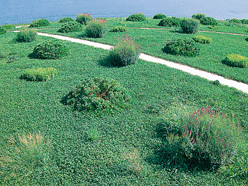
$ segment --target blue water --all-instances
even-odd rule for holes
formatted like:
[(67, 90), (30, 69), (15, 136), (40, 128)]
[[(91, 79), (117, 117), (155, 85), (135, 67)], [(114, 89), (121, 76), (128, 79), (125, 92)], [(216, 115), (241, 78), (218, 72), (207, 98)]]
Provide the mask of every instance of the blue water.
[(192, 14), (197, 13), (204, 13), (208, 16), (218, 19), (243, 18), (248, 18), (248, 13), (247, 9), (248, 5), (248, 0), (0, 0), (0, 25), (6, 24), (29, 23), (40, 18), (46, 18), (51, 21), (58, 20), (63, 17), (67, 17), (68, 16), (73, 18), (80, 13), (89, 13), (96, 17), (126, 17), (131, 14), (141, 12), (148, 17), (158, 13), (163, 13), (169, 16), (186, 17), (191, 17)]

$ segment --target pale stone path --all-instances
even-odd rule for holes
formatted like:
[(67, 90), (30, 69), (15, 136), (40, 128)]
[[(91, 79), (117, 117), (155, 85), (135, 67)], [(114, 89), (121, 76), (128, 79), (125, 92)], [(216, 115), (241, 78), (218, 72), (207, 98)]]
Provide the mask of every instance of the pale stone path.
[[(156, 63), (162, 64), (172, 68), (180, 70), (188, 73), (194, 75), (204, 78), (208, 80), (213, 81), (217, 80), (223, 85), (230, 86), (228, 87), (233, 87), (243, 92), (248, 94), (248, 86), (247, 84), (232, 80), (224, 78), (224, 77), (194, 68), (184, 65), (169, 61), (159, 58), (155, 57), (142, 53), (141, 54), (139, 58), (146, 61)], [(105, 44), (98, 43), (81, 39), (79, 39), (63, 36), (50, 34), (42, 33), (38, 33), (38, 35), (42, 36), (51, 37), (62, 40), (70, 41), (76, 43), (82, 44), (95, 47), (97, 48), (101, 48), (107, 50), (109, 50), (113, 48), (113, 46)]]

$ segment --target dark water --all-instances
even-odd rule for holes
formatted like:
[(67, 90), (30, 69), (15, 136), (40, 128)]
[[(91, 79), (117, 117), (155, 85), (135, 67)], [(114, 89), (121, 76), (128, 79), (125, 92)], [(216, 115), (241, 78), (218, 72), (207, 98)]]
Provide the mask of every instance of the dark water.
[(89, 13), (96, 17), (126, 17), (133, 13), (143, 12), (148, 17), (158, 13), (163, 13), (169, 16), (186, 17), (191, 17), (192, 14), (197, 13), (204, 13), (208, 16), (214, 17), (217, 19), (244, 18), (248, 18), (248, 0), (0, 0), (0, 25), (6, 24), (25, 23), (29, 23), (40, 18), (46, 18), (51, 21), (58, 20), (63, 17), (69, 16), (74, 18), (78, 13)]

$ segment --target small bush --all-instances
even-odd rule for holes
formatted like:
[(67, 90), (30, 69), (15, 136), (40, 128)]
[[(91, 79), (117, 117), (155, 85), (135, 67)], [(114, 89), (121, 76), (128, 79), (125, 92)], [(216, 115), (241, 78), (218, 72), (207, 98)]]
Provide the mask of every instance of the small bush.
[(135, 44), (131, 38), (127, 37), (120, 39), (119, 41), (111, 51), (110, 50), (109, 60), (113, 66), (125, 66), (133, 64), (135, 64), (139, 57), (141, 48), (140, 46)]
[(71, 17), (64, 17), (66, 18), (61, 18), (59, 21), (59, 23), (65, 23), (69, 22), (74, 21)]
[(144, 14), (140, 13), (135, 13), (137, 14), (133, 14), (129, 16), (126, 20), (127, 21), (137, 22), (146, 21), (146, 18)]
[(126, 32), (127, 30), (127, 28), (122, 26), (117, 26), (113, 28), (109, 31), (112, 32)]
[(179, 27), (181, 23), (181, 19), (176, 17), (167, 17), (163, 19), (159, 22), (158, 26), (175, 27)]
[(46, 19), (38, 19), (40, 20), (36, 20), (31, 23), (29, 27), (40, 27), (47, 26), (51, 23)]
[(21, 31), (17, 33), (17, 38), (15, 39), (19, 42), (31, 42), (35, 40), (37, 36), (37, 32), (34, 30), (21, 30)]
[(231, 19), (227, 22), (231, 23), (236, 24), (241, 24), (242, 23), (241, 20), (234, 18), (235, 19)]
[(46, 81), (50, 80), (55, 77), (56, 74), (58, 73), (56, 69), (54, 68), (40, 68), (36, 69), (26, 69), (22, 75), (21, 74), (21, 79), (24, 79), (28, 81)]
[(182, 20), (180, 25), (183, 32), (184, 33), (190, 34), (194, 34), (198, 31), (199, 25), (199, 21), (194, 19), (193, 19), (186, 18)]
[(4, 27), (6, 30), (13, 29), (17, 26), (10, 24), (6, 24), (1, 27)]
[(243, 24), (248, 24), (248, 19), (242, 19), (241, 22)]
[(1, 26), (0, 27), (0, 35), (5, 34), (7, 32), (5, 28)]
[(206, 17), (206, 15), (202, 13), (197, 13), (199, 14), (194, 14), (193, 13), (192, 18), (200, 20), (202, 18)]
[(94, 38), (101, 38), (105, 36), (107, 28), (106, 27), (106, 21), (104, 19), (100, 20), (96, 20), (96, 19), (88, 23), (87, 27), (85, 29), (85, 33), (87, 37)]
[(65, 33), (74, 32), (78, 32), (82, 30), (82, 25), (79, 23), (75, 21), (69, 21), (71, 22), (64, 23), (58, 31), (58, 32)]
[(45, 41), (39, 44), (34, 48), (33, 53), (32, 55), (36, 58), (41, 59), (58, 59), (68, 54), (68, 49), (62, 42), (54, 40), (48, 40), (50, 41)]
[(214, 26), (218, 24), (216, 19), (215, 19), (211, 17), (204, 17), (200, 19), (200, 23), (204, 25), (213, 25)]
[(196, 42), (194, 40), (190, 39), (177, 39), (179, 40), (171, 41), (167, 41), (167, 42), (163, 50), (166, 54), (167, 53), (174, 55), (181, 55), (185, 56), (194, 57), (198, 55), (200, 50), (196, 44)]
[(83, 25), (88, 25), (86, 24), (92, 20), (92, 17), (89, 13), (87, 14), (82, 13), (82, 14), (77, 15), (76, 20), (77, 22)]
[(63, 98), (62, 102), (67, 105), (71, 105), (72, 106), (74, 110), (83, 111), (83, 110), (92, 111), (104, 111), (111, 112), (115, 110), (119, 111), (127, 106), (126, 104), (129, 100), (129, 96), (127, 95), (126, 90), (122, 87), (121, 87), (119, 83), (111, 79), (95, 78), (91, 79), (86, 79), (84, 80), (77, 86), (72, 90)]
[(223, 62), (225, 64), (232, 67), (237, 67), (244, 68), (248, 67), (248, 57), (246, 57), (236, 54), (229, 54), (225, 59)]
[(212, 38), (207, 37), (203, 36), (195, 36), (194, 38), (193, 36), (193, 40), (196, 42), (198, 42), (204, 44), (209, 44), (213, 42)]
[(162, 19), (168, 17), (166, 15), (162, 14), (157, 14), (155, 15), (154, 15), (153, 19)]

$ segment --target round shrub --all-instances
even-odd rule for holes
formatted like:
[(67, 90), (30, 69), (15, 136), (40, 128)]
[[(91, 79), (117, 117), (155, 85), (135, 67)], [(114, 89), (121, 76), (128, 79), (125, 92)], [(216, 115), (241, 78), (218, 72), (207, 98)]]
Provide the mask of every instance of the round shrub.
[(120, 110), (126, 107), (128, 105), (126, 104), (129, 100), (129, 97), (125, 89), (117, 82), (111, 79), (95, 78), (91, 78), (93, 79), (86, 79), (84, 80), (78, 85), (69, 92), (69, 94), (64, 97), (62, 101), (64, 104), (72, 106), (74, 110), (83, 111), (83, 110), (92, 111), (105, 111)]
[(162, 14), (157, 14), (155, 15), (154, 15), (153, 19), (162, 19), (168, 17), (166, 15)]
[(137, 46), (130, 37), (126, 37), (119, 40), (119, 41), (111, 51), (110, 50), (109, 60), (113, 66), (125, 66), (133, 64), (135, 64), (139, 57), (141, 48), (138, 44)]
[(58, 31), (58, 32), (65, 33), (74, 32), (78, 32), (82, 30), (82, 25), (79, 23), (75, 21), (69, 21), (71, 22), (64, 23)]
[(17, 33), (17, 38), (15, 39), (19, 42), (31, 42), (35, 40), (37, 36), (37, 32), (34, 30), (21, 30), (21, 31)]
[(248, 19), (242, 19), (241, 22), (243, 24), (248, 24)]
[(206, 17), (206, 15), (202, 13), (197, 13), (199, 14), (194, 14), (193, 13), (192, 18), (200, 20), (202, 18)]
[(167, 53), (174, 55), (181, 55), (185, 56), (194, 57), (198, 55), (200, 50), (197, 45), (195, 41), (191, 39), (179, 39), (177, 40), (171, 41), (167, 41), (167, 42), (164, 48), (163, 49), (164, 52)]
[(232, 67), (237, 67), (244, 68), (248, 67), (248, 57), (245, 57), (238, 54), (229, 54), (225, 59), (223, 62), (225, 64)]
[(242, 23), (241, 20), (234, 18), (235, 19), (231, 19), (230, 18), (229, 23), (237, 24), (241, 24)]
[(127, 30), (127, 28), (122, 26), (116, 26), (109, 31), (111, 32), (126, 32)]
[(135, 13), (137, 14), (133, 14), (129, 16), (126, 20), (127, 21), (137, 22), (146, 21), (146, 18), (144, 14), (140, 13)]
[(92, 20), (92, 17), (89, 13), (87, 14), (82, 13), (82, 14), (77, 15), (76, 20), (77, 22), (83, 25), (88, 25), (86, 24)]
[(36, 20), (31, 23), (29, 27), (40, 27), (47, 26), (51, 23), (46, 19), (38, 19), (40, 20)]
[(212, 38), (207, 37), (203, 36), (196, 36), (192, 38), (195, 42), (198, 42), (204, 44), (209, 44), (213, 42)]
[(55, 77), (55, 75), (59, 72), (54, 68), (40, 68), (36, 69), (26, 69), (23, 74), (22, 74), (20, 78), (23, 79), (27, 80), (28, 81), (46, 81), (50, 80)]
[(35, 58), (42, 59), (59, 59), (64, 56), (67, 55), (68, 55), (68, 49), (62, 42), (55, 40), (48, 40), (50, 41), (45, 41), (39, 44), (35, 47), (33, 51), (33, 55)]
[(176, 17), (167, 17), (163, 19), (159, 22), (158, 26), (173, 27), (179, 27), (181, 23), (181, 19)]
[(66, 23), (71, 21), (75, 21), (70, 17), (64, 17), (66, 18), (61, 18), (59, 21), (59, 23)]
[(193, 19), (186, 18), (182, 20), (180, 25), (183, 32), (184, 33), (190, 34), (194, 34), (198, 31), (199, 25), (199, 21), (194, 19)]
[(218, 24), (216, 19), (215, 19), (211, 17), (204, 17), (200, 19), (200, 23), (204, 25), (217, 25)]
[(7, 32), (5, 28), (1, 26), (0, 27), (0, 35), (5, 34)]
[(94, 38), (101, 38), (105, 36), (107, 28), (106, 27), (106, 21), (104, 19), (100, 20), (96, 20), (96, 19), (88, 23), (88, 24), (85, 29), (85, 33), (87, 37)]

